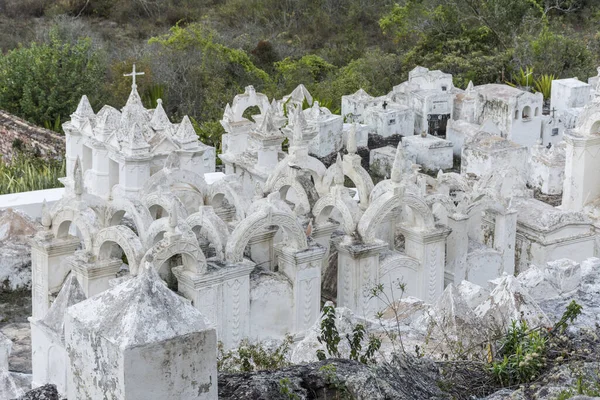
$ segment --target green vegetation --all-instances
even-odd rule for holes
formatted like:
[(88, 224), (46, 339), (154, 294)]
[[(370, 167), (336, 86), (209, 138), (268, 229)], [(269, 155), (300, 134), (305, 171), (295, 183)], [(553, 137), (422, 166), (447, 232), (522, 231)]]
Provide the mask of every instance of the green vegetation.
[(284, 367), (289, 365), (289, 354), (293, 340), (292, 336), (288, 335), (281, 344), (273, 348), (266, 347), (263, 343), (250, 343), (247, 339), (243, 339), (237, 349), (225, 351), (221, 342), (218, 344), (217, 367), (219, 371), (238, 372), (247, 372), (263, 370), (272, 370)]
[(491, 364), (490, 371), (500, 385), (504, 387), (530, 382), (539, 376), (547, 365), (549, 344), (559, 335), (563, 334), (567, 328), (581, 313), (582, 307), (573, 300), (568, 306), (562, 317), (552, 328), (547, 330), (539, 327), (530, 328), (525, 321), (514, 321), (506, 334), (498, 343), (498, 350)]
[(533, 69), (531, 88), (548, 98), (550, 77), (577, 77), (584, 79), (595, 74), (595, 67), (600, 61), (600, 4), (587, 0), (310, 0), (305, 1), (257, 0), (200, 1), (184, 0), (32, 0), (0, 1), (0, 107), (37, 124), (59, 131), (61, 122), (67, 121), (82, 94), (87, 94), (96, 110), (102, 103), (121, 107), (128, 95), (130, 83), (122, 74), (129, 71), (133, 62), (146, 74), (139, 79), (139, 89), (146, 107), (154, 107), (159, 97), (175, 122), (187, 114), (194, 118), (197, 131), (202, 139), (219, 146), (222, 129), (218, 123), (226, 104), (248, 84), (272, 97), (281, 97), (303, 82), (314, 96), (333, 110), (339, 110), (341, 96), (362, 88), (373, 95), (382, 95), (407, 78), (409, 71), (417, 65), (453, 73), (455, 86), (464, 88), (470, 80), (477, 84), (509, 81), (522, 70)]
[(74, 43), (63, 42), (59, 36), (57, 28), (50, 30), (49, 43), (32, 43), (28, 46), (11, 50), (0, 59), (0, 107), (38, 125), (60, 130), (60, 121), (66, 121), (74, 111), (82, 95), (88, 93), (94, 93), (101, 82), (104, 67), (100, 53), (93, 50), (89, 38), (80, 38)]
[[(321, 333), (317, 338), (320, 343), (326, 345), (327, 355), (324, 350), (318, 349), (316, 354), (319, 360), (324, 360), (328, 357), (341, 358), (339, 347), (341, 340), (337, 327), (335, 323), (336, 317), (335, 309), (333, 305), (325, 305), (323, 308), (323, 318), (321, 322)], [(352, 336), (347, 333), (346, 338), (350, 348), (349, 359), (361, 362), (365, 364), (374, 362), (374, 356), (381, 346), (381, 340), (372, 334), (368, 339), (367, 348), (362, 352), (363, 342), (366, 332), (364, 325), (360, 324), (356, 324), (353, 329)]]
[(46, 189), (58, 187), (62, 184), (57, 179), (65, 176), (65, 162), (43, 160), (33, 157), (27, 157), (22, 154), (18, 154), (11, 162), (3, 162), (0, 158), (0, 195), (4, 194)]

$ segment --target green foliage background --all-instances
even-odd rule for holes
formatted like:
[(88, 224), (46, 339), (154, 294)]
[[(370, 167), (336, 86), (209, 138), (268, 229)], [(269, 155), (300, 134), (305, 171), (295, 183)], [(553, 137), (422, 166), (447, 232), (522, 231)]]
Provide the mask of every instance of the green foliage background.
[(452, 73), (456, 86), (465, 88), (470, 80), (477, 84), (510, 81), (521, 69), (532, 68), (540, 90), (546, 90), (548, 77), (578, 77), (583, 80), (595, 74), (595, 66), (600, 63), (600, 4), (589, 0), (323, 0), (200, 0), (27, 0), (16, 2), (0, 0), (0, 107), (37, 124), (59, 130), (61, 122), (68, 120), (82, 94), (87, 94), (96, 109), (103, 104), (121, 107), (128, 96), (130, 81), (122, 76), (134, 61), (145, 74), (137, 84), (147, 107), (154, 107), (159, 96), (175, 122), (187, 114), (191, 116), (200, 135), (214, 144), (219, 145), (222, 130), (218, 123), (226, 104), (249, 84), (272, 97), (282, 97), (302, 82), (322, 103), (338, 110), (342, 96), (362, 88), (374, 95), (382, 95), (407, 78), (408, 72), (417, 65)]

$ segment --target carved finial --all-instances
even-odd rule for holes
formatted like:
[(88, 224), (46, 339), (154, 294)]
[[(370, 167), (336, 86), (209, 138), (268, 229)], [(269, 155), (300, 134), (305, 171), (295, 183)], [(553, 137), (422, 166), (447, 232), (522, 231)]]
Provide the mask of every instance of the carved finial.
[(334, 183), (339, 186), (343, 186), (344, 184), (344, 176), (342, 163), (342, 159), (340, 153), (338, 153), (335, 165), (335, 168)]
[(78, 156), (75, 162), (73, 173), (74, 185), (74, 192), (78, 199), (80, 199), (80, 198), (83, 193), (83, 175), (80, 158)]
[(402, 178), (403, 168), (405, 162), (404, 155), (404, 150), (401, 141), (398, 145), (394, 161), (391, 172), (391, 180), (396, 183), (400, 183)]
[(51, 218), (50, 212), (49, 212), (47, 204), (46, 199), (44, 199), (42, 204), (41, 217), (41, 221), (42, 225), (45, 229), (49, 229), (52, 223)]
[(356, 154), (357, 150), (356, 133), (357, 124), (353, 123), (348, 133), (347, 143), (346, 146), (349, 155), (350, 154)]
[(133, 69), (131, 73), (126, 74), (122, 75), (127, 77), (130, 76), (132, 77), (132, 89), (136, 89), (137, 88), (136, 81), (136, 76), (146, 75), (145, 74), (144, 72), (136, 72), (136, 66), (134, 62), (133, 67)]
[(466, 89), (466, 92), (470, 93), (471, 92), (474, 90), (474, 86), (472, 81), (469, 81), (468, 85)]

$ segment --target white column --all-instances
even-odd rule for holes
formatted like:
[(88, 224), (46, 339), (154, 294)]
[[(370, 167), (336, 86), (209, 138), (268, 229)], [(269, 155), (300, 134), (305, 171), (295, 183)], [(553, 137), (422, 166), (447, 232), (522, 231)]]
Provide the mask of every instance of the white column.
[(377, 310), (377, 301), (371, 298), (370, 291), (379, 284), (379, 259), (381, 252), (385, 251), (388, 246), (386, 242), (380, 241), (371, 244), (353, 243), (346, 236), (346, 240), (342, 240), (338, 245), (338, 275), (337, 306), (349, 308), (359, 315), (366, 317), (372, 317)]
[(32, 316), (35, 318), (43, 318), (48, 310), (50, 305), (50, 294), (59, 290), (65, 278), (70, 270), (69, 264), (65, 262), (66, 258), (74, 253), (80, 244), (80, 239), (73, 237), (58, 239), (47, 236), (37, 235), (31, 240), (32, 274)]
[(252, 237), (249, 241), (248, 245), (250, 246), (250, 257), (256, 264), (274, 272), (276, 264), (276, 260), (273, 240), (276, 233), (277, 233), (278, 227), (274, 227)]
[(577, 137), (567, 133), (563, 136), (566, 143), (566, 154), (565, 175), (562, 202), (562, 208), (566, 210), (577, 211), (581, 211), (584, 206), (589, 203), (600, 197), (600, 175), (598, 171), (600, 168), (600, 137)]
[(316, 322), (320, 315), (321, 295), (321, 264), (323, 256), (325, 253), (325, 248), (319, 245), (314, 245), (306, 249), (301, 251), (285, 246), (278, 246), (277, 251), (279, 262), (279, 271), (283, 273), (289, 278), (293, 285), (294, 305), (294, 323), (293, 334), (297, 334), (308, 329)]
[(498, 272), (498, 276), (500, 276), (504, 273), (511, 275), (513, 275), (515, 271), (515, 256), (516, 238), (517, 216), (517, 211), (510, 209), (504, 214), (496, 214), (495, 219), (494, 236), (494, 240), (493, 244), (494, 248), (502, 254), (502, 264), (503, 270)]
[(445, 257), (446, 239), (450, 232), (448, 228), (442, 228), (429, 232), (415, 232), (400, 228), (406, 239), (406, 254), (419, 260), (421, 264), (420, 275), (418, 286), (419, 297), (429, 303), (435, 302), (443, 292), (444, 286)]
[(110, 288), (109, 281), (115, 278), (123, 262), (119, 259), (113, 259), (97, 261), (92, 261), (89, 255), (80, 251), (75, 256), (69, 258), (67, 261), (70, 265), (87, 298), (89, 298)]
[(193, 306), (202, 312), (217, 330), (218, 340), (222, 342), (226, 350), (237, 347), (243, 338), (248, 338), (250, 331), (250, 274), (256, 265), (247, 261), (238, 264), (217, 270), (208, 271), (204, 274), (199, 274), (188, 271), (182, 266), (174, 267), (172, 270), (178, 281), (178, 291), (191, 301)]
[(466, 272), (468, 248), (468, 216), (459, 214), (448, 215), (448, 226), (451, 230), (446, 243), (446, 258), (445, 285), (452, 283), (458, 285), (462, 280), (466, 279)]

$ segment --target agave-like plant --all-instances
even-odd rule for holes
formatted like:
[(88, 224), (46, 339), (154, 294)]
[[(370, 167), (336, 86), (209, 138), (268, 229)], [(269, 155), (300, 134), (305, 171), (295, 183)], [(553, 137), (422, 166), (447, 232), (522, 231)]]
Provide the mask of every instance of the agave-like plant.
[(534, 88), (536, 92), (542, 93), (545, 100), (549, 99), (551, 95), (551, 90), (552, 82), (555, 78), (554, 74), (543, 74), (535, 80), (534, 84)]
[(508, 81), (505, 83), (513, 87), (517, 87), (528, 88), (532, 86), (534, 82), (533, 73), (533, 67), (526, 67), (524, 71), (523, 68), (520, 68), (519, 72), (511, 75), (511, 81)]

